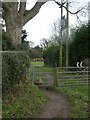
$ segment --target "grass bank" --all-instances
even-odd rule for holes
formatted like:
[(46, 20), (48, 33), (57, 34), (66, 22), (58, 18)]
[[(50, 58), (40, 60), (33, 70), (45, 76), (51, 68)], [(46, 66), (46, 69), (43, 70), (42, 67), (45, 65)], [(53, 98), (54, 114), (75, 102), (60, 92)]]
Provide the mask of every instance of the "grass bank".
[(22, 82), (19, 84), (15, 86), (14, 87), (10, 93), (7, 93), (3, 94), (3, 98), (2, 113), (2, 117), (5, 118), (31, 118), (35, 117), (35, 116), (40, 109), (43, 104), (44, 103), (46, 102), (48, 98), (34, 85), (29, 81), (31, 80), (28, 80), (23, 83)]
[(88, 98), (88, 86), (86, 85), (81, 85), (83, 86), (71, 87), (51, 87), (50, 89), (54, 90), (62, 94), (66, 95), (69, 101), (71, 106), (70, 113), (69, 117), (72, 118), (88, 118), (90, 113), (89, 114), (88, 105), (89, 101), (90, 102)]

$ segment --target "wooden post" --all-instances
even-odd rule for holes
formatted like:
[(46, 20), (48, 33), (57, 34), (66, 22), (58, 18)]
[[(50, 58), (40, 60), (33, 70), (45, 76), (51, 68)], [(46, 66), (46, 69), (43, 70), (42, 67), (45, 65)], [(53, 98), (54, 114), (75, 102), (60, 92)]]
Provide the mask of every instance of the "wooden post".
[[(61, 7), (61, 32), (60, 45), (60, 56), (59, 57), (60, 61), (60, 65), (58, 66), (62, 67), (62, 21), (63, 11), (63, 7)], [(61, 0), (61, 4), (62, 4), (62, 0)]]
[(58, 79), (57, 68), (55, 66), (54, 71), (54, 75), (53, 86), (58, 87)]
[(32, 73), (32, 81), (34, 84), (34, 66), (32, 66), (32, 70), (33, 68)]
[[(68, 67), (68, 44), (69, 32), (69, 14), (67, 10), (67, 14), (65, 15), (67, 15), (66, 22), (66, 67)], [(67, 1), (67, 7), (66, 5), (67, 9), (69, 9), (68, 4), (68, 0)]]

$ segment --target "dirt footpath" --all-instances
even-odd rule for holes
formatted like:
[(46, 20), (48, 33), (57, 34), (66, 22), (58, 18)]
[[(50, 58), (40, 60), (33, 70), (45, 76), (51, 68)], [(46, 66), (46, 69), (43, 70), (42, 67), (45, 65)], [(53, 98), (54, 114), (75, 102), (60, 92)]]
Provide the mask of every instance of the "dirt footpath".
[(37, 118), (68, 118), (69, 110), (70, 109), (69, 106), (68, 101), (67, 103), (66, 97), (62, 96), (62, 95), (52, 91), (47, 90), (43, 90), (44, 93), (49, 97), (49, 101), (48, 102), (44, 107), (42, 111), (37, 115)]

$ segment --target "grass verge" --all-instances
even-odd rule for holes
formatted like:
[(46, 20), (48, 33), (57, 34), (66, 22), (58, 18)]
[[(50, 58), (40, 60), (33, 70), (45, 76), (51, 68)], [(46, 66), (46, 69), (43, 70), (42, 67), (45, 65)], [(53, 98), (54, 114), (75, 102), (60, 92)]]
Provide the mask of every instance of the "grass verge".
[(82, 85), (84, 86), (70, 87), (51, 87), (50, 89), (54, 90), (67, 96), (68, 99), (71, 107), (70, 111), (69, 118), (89, 118), (89, 114), (90, 114), (89, 112), (88, 105), (90, 101), (89, 102), (88, 95), (88, 86), (86, 85)]
[(18, 84), (19, 85), (14, 86), (13, 90), (9, 93), (4, 93), (3, 96), (2, 112), (2, 117), (5, 118), (31, 118), (35, 117), (38, 112), (41, 108), (41, 107), (48, 99), (37, 87), (30, 82), (30, 80), (27, 80), (26, 82)]

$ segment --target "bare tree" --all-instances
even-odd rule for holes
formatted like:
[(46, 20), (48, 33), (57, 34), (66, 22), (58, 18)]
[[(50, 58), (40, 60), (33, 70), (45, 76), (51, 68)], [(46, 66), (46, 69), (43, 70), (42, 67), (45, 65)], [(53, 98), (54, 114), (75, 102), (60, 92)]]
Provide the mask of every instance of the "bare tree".
[(52, 43), (53, 44), (60, 45), (61, 31), (61, 21), (59, 17), (57, 20), (57, 21), (54, 22), (51, 27), (51, 35), (50, 40)]
[(45, 38), (42, 38), (40, 41), (40, 43), (41, 47), (45, 49), (45, 48), (49, 47), (50, 43), (49, 39)]
[[(55, 2), (59, 7), (59, 8), (63, 8), (69, 13), (73, 15), (76, 15), (77, 20), (80, 24), (82, 21), (80, 20), (80, 16), (85, 16), (85, 18), (87, 14), (87, 10), (88, 4), (84, 4), (83, 6), (79, 8), (79, 7), (74, 11), (76, 12), (73, 12), (67, 8), (66, 3), (67, 5), (67, 0), (62, 0), (62, 2), (55, 0), (54, 0)], [(71, 2), (68, 2), (68, 4), (70, 7), (74, 7), (72, 6), (74, 3), (78, 3), (78, 2), (73, 0), (68, 0)], [(78, 0), (78, 1), (79, 1), (80, 0)], [(72, 5), (71, 6), (71, 4), (72, 4)]]

